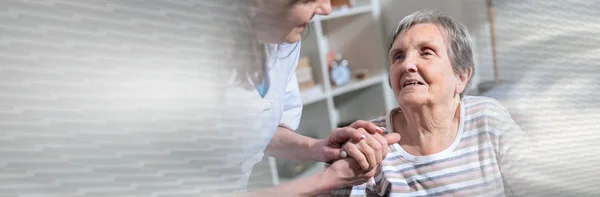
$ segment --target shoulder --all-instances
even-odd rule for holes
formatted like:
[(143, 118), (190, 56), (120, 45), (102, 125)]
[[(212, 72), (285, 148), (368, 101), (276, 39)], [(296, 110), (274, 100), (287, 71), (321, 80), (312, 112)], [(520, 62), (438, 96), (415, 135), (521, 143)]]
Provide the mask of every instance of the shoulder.
[(501, 104), (498, 100), (492, 98), (480, 96), (465, 96), (463, 99), (463, 103), (465, 106), (466, 116), (477, 116), (481, 115), (490, 116), (494, 116), (498, 118), (505, 118), (510, 117), (509, 113), (506, 107)]
[(277, 44), (279, 48), (282, 52), (293, 52), (300, 51), (301, 42), (300, 40), (294, 43), (283, 43)]
[(462, 100), (464, 101), (463, 102), (467, 107), (476, 106), (483, 106), (497, 108), (501, 108), (503, 107), (499, 101), (493, 98), (481, 96), (465, 96)]
[(383, 116), (380, 116), (376, 118), (369, 120), (377, 126), (382, 127), (386, 127), (386, 119), (385, 115), (381, 115)]
[(391, 132), (388, 127), (392, 125), (388, 125), (389, 117), (392, 113), (396, 112), (400, 108), (394, 108), (396, 109), (388, 110), (387, 112), (380, 114), (381, 115), (377, 117), (370, 120), (373, 123), (377, 126), (380, 127), (386, 128), (384, 131), (386, 134)]
[(519, 129), (506, 107), (501, 104), (498, 100), (488, 97), (472, 96), (468, 96), (462, 99), (465, 106), (465, 125), (469, 125), (468, 128), (479, 128), (480, 132), (488, 132), (494, 136), (502, 136), (511, 128)]
[(271, 84), (278, 84), (297, 85), (297, 83), (293, 80), (296, 76), (296, 71), (300, 55), (300, 41), (293, 43), (265, 44), (265, 68), (271, 78)]
[(273, 56), (273, 58), (276, 58), (280, 60), (293, 60), (297, 59), (300, 53), (301, 45), (301, 41), (297, 41), (299, 42), (291, 43), (267, 44), (266, 45), (266, 49), (268, 56)]
[(479, 96), (465, 96), (463, 99), (464, 109), (465, 111), (464, 116), (466, 125), (472, 125), (470, 126), (480, 125), (476, 127), (480, 127), (482, 125), (487, 125), (481, 128), (488, 128), (487, 130), (494, 133), (500, 131), (502, 126), (507, 122), (508, 122), (512, 119), (507, 109), (497, 100), (492, 98)]

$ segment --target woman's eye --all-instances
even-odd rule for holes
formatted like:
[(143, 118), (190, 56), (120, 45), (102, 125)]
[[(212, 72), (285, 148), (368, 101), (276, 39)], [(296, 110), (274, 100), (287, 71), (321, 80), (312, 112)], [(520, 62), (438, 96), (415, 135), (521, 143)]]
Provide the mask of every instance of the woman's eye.
[(404, 55), (402, 54), (398, 54), (394, 56), (394, 61), (396, 61), (404, 59)]
[(422, 55), (434, 55), (435, 54), (433, 50), (429, 49), (426, 49), (422, 51)]

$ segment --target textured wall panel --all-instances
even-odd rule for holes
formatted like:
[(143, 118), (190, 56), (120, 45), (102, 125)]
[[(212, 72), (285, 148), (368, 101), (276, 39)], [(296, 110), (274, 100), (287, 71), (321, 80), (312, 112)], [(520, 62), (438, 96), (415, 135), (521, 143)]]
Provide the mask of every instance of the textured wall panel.
[(501, 0), (495, 1), (496, 5), (498, 64), (501, 78), (505, 83), (487, 94), (503, 101), (526, 132), (530, 134), (535, 143), (534, 151), (535, 161), (532, 165), (536, 168), (528, 174), (530, 184), (524, 191), (527, 196), (599, 196), (600, 170), (600, 160), (597, 156), (600, 149), (600, 123), (598, 119), (600, 115), (600, 69), (598, 65), (600, 46), (600, 22), (597, 18), (600, 11), (600, 5), (593, 1), (574, 0), (564, 1), (531, 1)]
[[(30, 0), (0, 0), (0, 196), (200, 196), (219, 191), (231, 191), (243, 187), (241, 176), (250, 170), (239, 167), (249, 154), (261, 150), (253, 142), (260, 142), (263, 137), (256, 129), (260, 126), (258, 119), (248, 119), (248, 113), (255, 113), (256, 100), (227, 85), (231, 57), (225, 57), (227, 50), (235, 49), (235, 32), (245, 31), (235, 24), (235, 12), (226, 1), (136, 1), (104, 0), (93, 1), (59, 0), (40, 1)], [(270, 182), (270, 174), (257, 179), (266, 179)]]

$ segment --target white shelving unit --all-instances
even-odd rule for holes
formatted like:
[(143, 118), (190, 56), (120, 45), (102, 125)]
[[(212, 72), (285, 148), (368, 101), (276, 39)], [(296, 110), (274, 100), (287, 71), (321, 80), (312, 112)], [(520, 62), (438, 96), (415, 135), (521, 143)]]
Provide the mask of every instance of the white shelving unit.
[[(327, 16), (316, 16), (311, 20), (308, 37), (302, 39), (301, 55), (309, 57), (316, 86), (301, 92), (304, 108), (300, 127), (296, 132), (313, 138), (322, 139), (341, 124), (350, 123), (358, 119), (369, 120), (381, 115), (397, 106), (393, 93), (388, 85), (386, 39), (386, 33), (381, 23), (381, 7), (380, 0), (353, 0), (357, 3), (348, 10), (334, 12)], [(268, 157), (267, 161), (269, 165), (273, 184), (275, 185), (314, 174), (324, 169), (324, 163), (287, 161)], [(368, 76), (360, 81), (356, 79), (347, 84), (337, 87), (330, 83), (328, 66), (325, 60), (326, 54), (331, 50), (341, 53), (348, 62), (352, 71), (363, 69), (368, 70)], [(472, 88), (474, 89), (479, 80), (475, 77)], [(475, 61), (477, 61), (477, 49), (474, 48)]]
[[(300, 127), (297, 132), (311, 137), (320, 138), (327, 136), (332, 129), (337, 128), (339, 124), (351, 122), (360, 119), (367, 120), (378, 116), (395, 107), (395, 102), (388, 84), (388, 79), (386, 68), (385, 38), (383, 36), (380, 18), (381, 9), (379, 0), (355, 0), (352, 8), (333, 12), (327, 16), (316, 16), (311, 20), (309, 29), (310, 33), (308, 37), (303, 39), (301, 55), (309, 57), (316, 86), (301, 92), (304, 109)], [(363, 80), (354, 79), (347, 84), (337, 87), (330, 83), (328, 66), (325, 58), (330, 49), (340, 53), (349, 61), (352, 71), (360, 70), (367, 71), (367, 76)], [(281, 166), (290, 162), (269, 157), (268, 159), (274, 185), (313, 174), (325, 168), (322, 163), (313, 163), (309, 165), (299, 162), (304, 170), (300, 173), (296, 174), (288, 172), (283, 173)], [(295, 174), (293, 176), (283, 176), (283, 174)]]

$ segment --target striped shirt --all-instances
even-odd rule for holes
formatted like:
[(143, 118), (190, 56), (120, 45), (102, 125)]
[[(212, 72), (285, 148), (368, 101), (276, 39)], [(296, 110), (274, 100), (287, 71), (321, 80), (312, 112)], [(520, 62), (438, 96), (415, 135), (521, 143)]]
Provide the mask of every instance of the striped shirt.
[[(331, 192), (331, 196), (504, 196), (513, 194), (509, 185), (514, 185), (511, 174), (514, 173), (512, 167), (517, 158), (515, 145), (521, 143), (526, 139), (524, 133), (516, 124), (510, 116), (507, 110), (494, 99), (483, 97), (467, 96), (462, 99), (460, 106), (460, 120), (456, 138), (448, 148), (438, 153), (424, 156), (414, 156), (408, 153), (398, 144), (390, 144), (388, 154), (375, 176), (369, 182), (362, 185), (337, 189)], [(398, 110), (392, 110), (385, 115), (372, 121), (381, 126), (385, 126), (388, 131), (393, 131), (390, 119)]]

